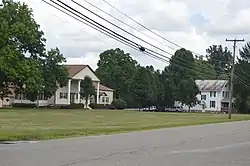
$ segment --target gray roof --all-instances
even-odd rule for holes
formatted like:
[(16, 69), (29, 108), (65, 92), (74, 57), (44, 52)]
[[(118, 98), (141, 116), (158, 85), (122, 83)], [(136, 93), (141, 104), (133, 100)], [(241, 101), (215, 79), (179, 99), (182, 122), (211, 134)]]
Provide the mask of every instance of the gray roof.
[(227, 85), (228, 81), (226, 80), (197, 80), (195, 81), (200, 91), (221, 91), (223, 88), (224, 87)]

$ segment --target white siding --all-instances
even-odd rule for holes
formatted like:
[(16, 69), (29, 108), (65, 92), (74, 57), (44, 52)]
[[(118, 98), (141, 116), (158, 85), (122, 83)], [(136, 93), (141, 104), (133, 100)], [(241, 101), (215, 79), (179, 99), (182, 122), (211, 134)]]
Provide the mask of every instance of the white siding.
[[(68, 85), (67, 85), (63, 87), (58, 89), (56, 92), (55, 97), (55, 104), (60, 105), (67, 105), (67, 103), (68, 99), (60, 99), (60, 93), (68, 93)], [(70, 93), (78, 93), (78, 80), (71, 80), (71, 86)], [(75, 103), (77, 103), (77, 101), (75, 98)]]
[(71, 79), (74, 79), (83, 80), (85, 76), (87, 76), (91, 77), (93, 81), (98, 81), (99, 82), (100, 81), (95, 74), (91, 71), (89, 67), (87, 67), (85, 68), (77, 74)]
[[(100, 96), (99, 101), (100, 104), (111, 104), (113, 100), (113, 91), (101, 91), (99, 92), (103, 92), (107, 94), (107, 96), (102, 96)], [(108, 97), (108, 102), (106, 102), (106, 97)], [(103, 101), (103, 97), (104, 97), (104, 103)]]
[[(205, 111), (221, 111), (221, 100), (223, 99), (222, 94), (222, 92), (214, 92), (216, 93), (216, 97), (213, 96), (213, 94), (210, 98), (210, 92), (204, 91), (202, 91), (201, 94), (199, 94), (196, 96), (198, 100), (202, 103), (204, 102), (205, 104)], [(201, 111), (203, 108), (202, 109), (202, 104), (199, 104), (195, 105), (195, 106), (190, 109), (192, 110), (197, 110)], [(215, 107), (210, 107), (210, 103), (211, 101), (215, 101)], [(201, 96), (204, 95), (206, 96), (206, 100), (201, 100)], [(177, 106), (181, 106), (181, 103), (179, 102), (175, 102), (176, 107)], [(188, 106), (184, 105), (183, 104), (183, 108), (186, 110), (188, 110)]]

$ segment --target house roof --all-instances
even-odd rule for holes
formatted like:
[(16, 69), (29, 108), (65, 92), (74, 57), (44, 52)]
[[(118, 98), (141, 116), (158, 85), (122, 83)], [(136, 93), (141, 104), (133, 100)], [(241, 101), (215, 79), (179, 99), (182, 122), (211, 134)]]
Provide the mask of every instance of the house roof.
[[(102, 91), (114, 91), (114, 89), (109, 88), (101, 84), (99, 86), (99, 90)], [(93, 83), (95, 88), (97, 88), (97, 83), (95, 82)]]
[[(72, 78), (81, 71), (85, 68), (88, 67), (94, 74), (94, 72), (90, 67), (89, 65), (64, 65), (67, 67), (69, 75), (69, 76), (67, 77)], [(103, 91), (114, 91), (114, 89), (112, 89), (100, 84), (99, 87), (100, 90)], [(95, 88), (97, 88), (97, 84), (95, 81), (94, 84)]]
[(226, 80), (197, 80), (195, 81), (200, 91), (220, 91), (227, 85), (228, 81)]
[(70, 78), (74, 77), (75, 75), (84, 69), (85, 68), (90, 66), (87, 65), (64, 65), (67, 67), (69, 75), (67, 76)]

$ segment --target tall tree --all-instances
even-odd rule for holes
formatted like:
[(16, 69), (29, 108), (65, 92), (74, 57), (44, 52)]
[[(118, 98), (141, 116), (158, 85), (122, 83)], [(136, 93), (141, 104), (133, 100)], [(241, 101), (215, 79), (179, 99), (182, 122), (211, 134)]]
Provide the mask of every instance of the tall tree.
[(80, 97), (83, 99), (85, 99), (85, 106), (87, 109), (88, 105), (88, 101), (90, 97), (96, 94), (94, 84), (93, 86), (93, 82), (92, 80), (89, 76), (85, 76), (84, 80), (81, 82), (80, 87)]
[[(67, 74), (64, 67), (59, 65), (63, 60), (62, 56), (58, 54), (59, 50), (58, 49), (52, 50), (46, 53), (45, 48), (45, 38), (43, 37), (44, 33), (38, 28), (40, 27), (33, 18), (32, 10), (25, 4), (11, 0), (3, 0), (3, 7), (0, 8), (0, 20), (1, 24), (0, 29), (0, 72), (2, 76), (0, 80), (0, 91), (1, 97), (8, 95), (10, 86), (14, 86), (17, 91), (24, 91), (33, 95), (28, 95), (30, 96), (36, 96), (38, 92), (45, 93), (49, 98), (55, 91), (56, 84), (63, 84), (67, 79)], [(32, 101), (36, 99), (32, 97)]]
[(216, 72), (218, 77), (221, 75), (224, 75), (229, 73), (230, 71), (232, 59), (232, 54), (228, 48), (227, 47), (223, 48), (222, 45), (213, 45), (206, 49), (206, 53), (207, 53), (206, 57), (209, 63), (214, 66)]
[(133, 85), (132, 83), (131, 89), (134, 95), (134, 99), (138, 104), (137, 106), (141, 107), (139, 108), (149, 106), (150, 104), (154, 99), (154, 92), (152, 88), (152, 79), (150, 75), (150, 71), (149, 68), (145, 68), (145, 67), (138, 66), (138, 68), (136, 72), (136, 74), (133, 80)]
[(96, 75), (101, 79), (103, 84), (112, 88), (115, 89), (115, 98), (121, 98), (126, 101), (129, 105), (133, 102), (132, 95), (130, 91), (130, 86), (132, 83), (134, 74), (136, 70), (136, 66), (138, 65), (136, 61), (132, 59), (129, 53), (126, 53), (122, 50), (118, 48), (114, 49), (107, 50), (100, 54), (100, 59), (98, 62), (98, 67), (96, 71)]
[(186, 105), (189, 106), (189, 110), (190, 112), (190, 107), (194, 106), (197, 102), (197, 98), (196, 96), (199, 92), (199, 90), (195, 82), (192, 78), (190, 78), (182, 80), (180, 84), (179, 85), (179, 89), (181, 89), (182, 90), (177, 92), (179, 93), (178, 95), (180, 99), (181, 102)]
[(209, 79), (213, 80), (211, 79), (215, 79), (217, 78), (217, 74), (215, 70), (213, 65), (212, 65), (207, 61), (203, 60), (199, 59), (201, 60), (196, 59), (195, 62), (195, 67), (196, 75), (195, 79), (199, 79), (204, 80), (202, 79), (206, 80)]
[(250, 96), (250, 88), (249, 84), (250, 80), (250, 43), (249, 41), (240, 51), (240, 56), (238, 60), (238, 62), (235, 66), (235, 71), (237, 74), (234, 78), (234, 95), (236, 98), (236, 105), (238, 109), (239, 112), (243, 113), (250, 113), (250, 112), (248, 112), (248, 107), (250, 107), (250, 105), (248, 105)]
[[(1, 78), (0, 87), (0, 91), (1, 97), (8, 95), (10, 86), (14, 86), (17, 89), (25, 88), (28, 92), (32, 93), (41, 88), (42, 82), (41, 73), (38, 62), (32, 60), (32, 58), (36, 58), (43, 55), (44, 49), (44, 44), (45, 40), (42, 36), (43, 32), (39, 30), (39, 26), (33, 18), (32, 11), (28, 7), (28, 6), (19, 2), (15, 2), (12, 0), (3, 0), (3, 5), (0, 9), (0, 20), (1, 24), (0, 29), (0, 72), (5, 76)], [(25, 56), (29, 54), (29, 58)]]
[[(173, 91), (174, 100), (180, 101), (181, 102), (185, 104), (190, 103), (192, 102), (187, 100), (191, 96), (195, 96), (199, 93), (195, 90), (197, 90), (195, 82), (195, 78), (197, 73), (195, 71), (196, 66), (195, 64), (195, 60), (192, 53), (191, 52), (187, 50), (182, 48), (182, 49), (176, 51), (174, 55), (170, 60), (170, 64), (167, 69), (169, 78), (171, 83), (171, 87)], [(196, 99), (195, 98), (191, 98), (195, 103)], [(194, 86), (194, 88), (190, 88), (190, 86)]]
[(170, 74), (168, 67), (165, 67), (160, 76), (160, 80), (162, 87), (157, 91), (161, 91), (162, 95), (163, 95), (162, 98), (161, 97), (159, 101), (158, 101), (160, 106), (170, 106), (174, 104), (173, 88), (172, 86), (173, 84), (171, 79)]
[(45, 97), (49, 97), (48, 98), (55, 94), (56, 90), (60, 87), (66, 86), (68, 77), (68, 73), (67, 68), (61, 63), (66, 62), (66, 60), (60, 52), (58, 48), (55, 49), (51, 49), (51, 50), (47, 52), (46, 57), (43, 59), (41, 59), (41, 67), (44, 80), (43, 82), (42, 89), (42, 93), (44, 93)]

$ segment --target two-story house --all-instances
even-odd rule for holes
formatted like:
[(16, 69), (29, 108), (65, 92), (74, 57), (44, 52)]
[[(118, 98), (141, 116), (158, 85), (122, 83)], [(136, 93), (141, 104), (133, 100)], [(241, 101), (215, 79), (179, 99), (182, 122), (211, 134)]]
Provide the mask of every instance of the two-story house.
[(2, 102), (0, 99), (0, 107), (6, 107), (11, 106), (12, 103), (34, 103), (40, 105), (38, 106), (57, 105), (68, 105), (71, 103), (81, 103), (85, 104), (85, 100), (80, 98), (80, 85), (81, 81), (83, 81), (85, 76), (88, 76), (92, 78), (93, 84), (96, 90), (96, 95), (91, 97), (89, 100), (89, 103), (107, 104), (111, 104), (113, 100), (113, 94), (114, 90), (105, 86), (100, 84), (100, 80), (99, 79), (95, 74), (91, 67), (87, 65), (66, 65), (69, 74), (68, 76), (68, 80), (67, 85), (63, 87), (58, 89), (52, 97), (47, 99), (41, 93), (39, 96), (39, 100), (33, 102), (27, 99), (27, 97), (25, 94), (21, 94), (15, 95), (16, 94), (8, 95), (10, 96), (4, 98)]
[[(226, 80), (197, 80), (195, 81), (199, 89), (200, 93), (196, 96), (198, 101), (196, 105), (195, 106), (191, 108), (191, 110), (204, 111), (214, 111), (219, 112), (228, 110), (229, 104), (229, 88), (228, 81)], [(183, 104), (183, 107), (186, 111), (188, 108), (188, 106), (184, 105)], [(174, 104), (179, 106), (182, 104), (179, 102), (177, 102)]]

